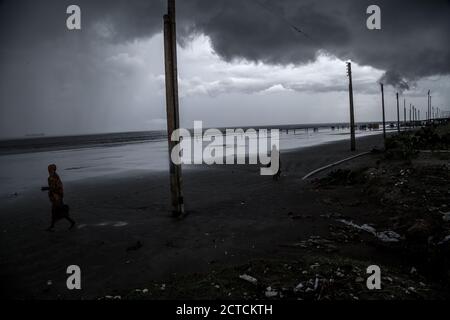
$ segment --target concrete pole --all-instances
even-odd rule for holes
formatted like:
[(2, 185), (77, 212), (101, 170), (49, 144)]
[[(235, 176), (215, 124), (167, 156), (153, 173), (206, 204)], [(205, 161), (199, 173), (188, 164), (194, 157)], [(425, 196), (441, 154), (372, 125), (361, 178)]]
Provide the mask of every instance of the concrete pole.
[(355, 151), (356, 147), (355, 146), (355, 128), (354, 113), (353, 96), (352, 81), (352, 77), (351, 62), (347, 62), (347, 68), (349, 80), (349, 94), (350, 114), (350, 131), (351, 147), (351, 151)]
[(173, 131), (179, 128), (178, 82), (177, 71), (176, 29), (175, 0), (168, 0), (168, 14), (164, 15), (164, 41), (165, 63), (166, 106), (169, 154), (170, 181), (171, 201), (171, 208), (173, 216), (177, 217), (184, 214), (184, 201), (182, 189), (182, 169), (180, 164), (175, 164), (171, 158), (172, 151), (178, 142), (171, 139)]
[(409, 115), (409, 125), (411, 128), (412, 122), (412, 105), (410, 102)]
[(384, 95), (384, 90), (383, 83), (380, 83), (382, 96), (382, 112), (383, 128), (383, 132), (384, 144), (385, 146), (386, 134), (385, 117), (385, 112)]
[(397, 91), (396, 95), (397, 105), (397, 125), (398, 131), (400, 134), (400, 120), (399, 105), (399, 95)]
[(404, 99), (404, 126), (406, 131), (406, 120), (407, 122), (406, 117), (406, 99)]

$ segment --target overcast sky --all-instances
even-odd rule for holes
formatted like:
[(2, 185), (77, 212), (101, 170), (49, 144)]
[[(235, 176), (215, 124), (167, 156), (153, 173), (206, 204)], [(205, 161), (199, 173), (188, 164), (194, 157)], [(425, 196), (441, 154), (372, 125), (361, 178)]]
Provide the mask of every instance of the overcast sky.
[[(191, 127), (194, 120), (203, 120), (206, 126), (213, 127), (332, 122), (348, 122), (348, 84), (345, 61), (352, 59), (356, 121), (373, 121), (381, 119), (380, 79), (387, 84), (385, 92), (388, 118), (395, 119), (395, 92), (400, 91), (403, 99), (421, 109), (421, 118), (425, 116), (427, 91), (431, 88), (433, 105), (448, 109), (450, 102), (450, 54), (448, 37), (450, 29), (450, 0), (419, 1), (371, 0), (184, 0), (177, 3), (180, 115), (182, 127)], [(0, 0), (0, 139), (39, 133), (54, 135), (165, 129), (165, 104), (162, 17), (166, 9), (164, 0), (39, 0)], [(66, 7), (75, 3), (81, 7), (81, 30), (69, 31), (66, 27)], [(366, 25), (366, 7), (375, 3), (381, 7), (381, 30), (367, 30)], [(292, 26), (302, 30), (307, 36), (295, 31)]]

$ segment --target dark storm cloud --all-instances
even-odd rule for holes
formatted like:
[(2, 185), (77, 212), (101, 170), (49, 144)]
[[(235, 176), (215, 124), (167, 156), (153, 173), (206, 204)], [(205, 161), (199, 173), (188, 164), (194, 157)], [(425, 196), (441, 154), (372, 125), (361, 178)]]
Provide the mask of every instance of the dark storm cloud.
[[(163, 55), (157, 45), (146, 51), (143, 60), (152, 62), (141, 64), (120, 45), (141, 38), (148, 38), (162, 31), (162, 17), (166, 10), (166, 0), (0, 0), (0, 133), (45, 132), (78, 132), (92, 128), (100, 130), (116, 130), (117, 125), (126, 122), (134, 129), (137, 116), (123, 108), (135, 97), (141, 106), (139, 118), (154, 119), (164, 117), (163, 97), (157, 97), (155, 88), (149, 89), (147, 75), (157, 76), (163, 73)], [(319, 52), (334, 55), (344, 60), (349, 59), (387, 72), (381, 80), (400, 89), (407, 89), (408, 83), (430, 75), (450, 74), (449, 31), (449, 0), (410, 0), (406, 1), (390, 0), (177, 0), (177, 24), (180, 45), (186, 45), (195, 35), (202, 34), (208, 36), (215, 51), (224, 60), (242, 59), (279, 65), (302, 64), (315, 60)], [(82, 12), (82, 32), (72, 32), (66, 29), (66, 8), (72, 4), (80, 5)], [(366, 28), (366, 7), (374, 3), (381, 7), (382, 31), (371, 31)], [(307, 88), (315, 92), (339, 90), (340, 86), (302, 85), (286, 87), (298, 91)], [(137, 98), (136, 89), (139, 85), (145, 87)]]
[[(387, 71), (385, 79), (392, 85), (407, 89), (406, 80), (415, 80), (422, 77), (450, 73), (450, 45), (448, 39), (450, 15), (450, 2), (445, 0), (427, 1), (420, 0), (406, 1), (395, 1), (391, 0), (371, 1), (360, 0), (328, 1), (289, 0), (279, 1), (258, 0), (238, 1), (199, 1), (192, 5), (198, 9), (191, 13), (193, 29), (206, 34), (211, 38), (214, 50), (227, 60), (238, 58), (278, 64), (303, 63), (313, 60), (319, 50), (324, 50), (342, 59), (352, 59), (360, 64), (372, 66)], [(366, 8), (373, 3), (381, 7), (382, 30), (373, 31), (366, 28)], [(292, 25), (304, 31), (309, 37), (297, 32)]]
[(408, 82), (397, 72), (389, 70), (389, 71), (385, 72), (383, 76), (379, 79), (380, 83), (384, 83), (385, 84), (394, 86), (402, 92), (410, 89), (410, 86)]
[[(390, 84), (405, 86), (404, 81), (431, 75), (450, 73), (450, 54), (448, 37), (450, 16), (450, 5), (448, 0), (410, 0), (406, 1), (380, 0), (375, 1), (361, 0), (313, 0), (185, 0), (178, 2), (178, 27), (181, 43), (187, 41), (192, 34), (203, 33), (210, 37), (215, 51), (226, 60), (241, 59), (276, 64), (301, 64), (314, 60), (319, 50), (323, 50), (342, 59), (351, 59), (360, 64), (372, 66), (389, 72), (386, 76)], [(1, 13), (1, 38), (21, 39), (29, 42), (40, 41), (61, 35), (66, 32), (61, 26), (65, 21), (65, 7), (76, 2), (82, 9), (85, 37), (97, 36), (102, 31), (97, 29), (102, 26), (107, 33), (102, 40), (118, 42), (151, 35), (161, 31), (162, 15), (165, 10), (165, 0), (133, 0), (95, 1), (91, 0), (65, 1), (29, 1), (3, 1)], [(372, 31), (366, 28), (366, 8), (372, 4), (380, 5), (382, 14), (382, 30)], [(294, 28), (299, 28), (309, 36), (297, 32)]]

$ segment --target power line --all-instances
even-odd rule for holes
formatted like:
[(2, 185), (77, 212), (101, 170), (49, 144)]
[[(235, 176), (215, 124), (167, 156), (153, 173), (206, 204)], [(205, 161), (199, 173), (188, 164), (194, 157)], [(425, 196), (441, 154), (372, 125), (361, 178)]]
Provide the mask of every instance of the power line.
[(282, 15), (277, 13), (277, 11), (270, 8), (268, 6), (261, 2), (257, 0), (252, 0), (256, 3), (261, 7), (271, 14), (278, 17), (279, 18), (286, 24), (291, 27), (294, 31), (303, 35), (307, 38), (311, 40), (313, 39), (305, 32), (292, 23), (285, 17)]

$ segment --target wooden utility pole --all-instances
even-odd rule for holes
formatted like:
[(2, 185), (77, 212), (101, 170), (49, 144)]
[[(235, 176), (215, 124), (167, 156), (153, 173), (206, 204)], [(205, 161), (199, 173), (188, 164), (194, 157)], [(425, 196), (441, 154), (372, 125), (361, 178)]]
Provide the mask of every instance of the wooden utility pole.
[(386, 135), (385, 116), (385, 112), (384, 95), (384, 90), (383, 83), (380, 83), (382, 96), (382, 111), (383, 129), (383, 133), (384, 143), (385, 145)]
[(164, 15), (164, 41), (165, 63), (166, 106), (169, 154), (170, 180), (171, 202), (171, 208), (173, 216), (179, 216), (184, 214), (184, 202), (182, 188), (182, 171), (181, 164), (175, 164), (171, 158), (172, 151), (178, 142), (172, 140), (172, 134), (174, 130), (179, 129), (178, 81), (177, 72), (177, 59), (176, 34), (175, 0), (168, 0), (168, 14)]
[(354, 113), (353, 96), (352, 81), (352, 77), (351, 62), (347, 62), (347, 71), (349, 79), (349, 93), (350, 113), (350, 125), (351, 151), (355, 151), (355, 132)]
[(400, 134), (400, 120), (399, 105), (399, 95), (397, 91), (396, 95), (397, 105), (397, 125), (398, 131)]

